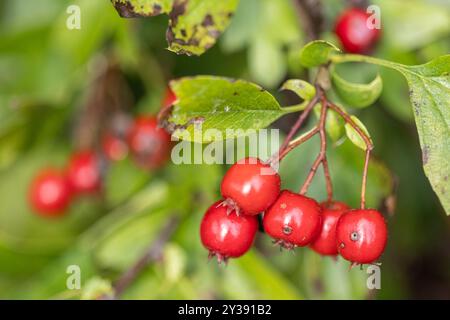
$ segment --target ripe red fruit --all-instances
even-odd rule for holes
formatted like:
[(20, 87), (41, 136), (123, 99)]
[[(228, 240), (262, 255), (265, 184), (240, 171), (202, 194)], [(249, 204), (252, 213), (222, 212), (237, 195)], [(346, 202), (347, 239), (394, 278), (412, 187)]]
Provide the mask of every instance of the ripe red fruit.
[(209, 251), (209, 257), (216, 256), (219, 262), (225, 261), (229, 258), (235, 258), (241, 256), (249, 250), (254, 240), (258, 226), (258, 222), (256, 216), (248, 216), (244, 215), (238, 216), (235, 211), (228, 213), (226, 208), (221, 205), (222, 201), (217, 201), (208, 209), (203, 218), (201, 223), (200, 232), (201, 240), (203, 244)]
[(339, 219), (341, 215), (350, 209), (345, 203), (339, 202), (334, 202), (330, 203), (321, 203), (322, 211), (322, 219), (323, 221), (321, 230), (319, 234), (316, 238), (311, 245), (311, 248), (320, 254), (325, 255), (337, 255), (338, 253), (336, 242), (336, 226)]
[(68, 181), (74, 193), (79, 194), (94, 193), (100, 190), (101, 184), (101, 166), (100, 160), (94, 152), (85, 150), (75, 153), (70, 158), (67, 170)]
[(174, 92), (172, 91), (170, 87), (169, 86), (166, 90), (164, 98), (162, 103), (162, 107), (164, 107), (171, 106), (176, 100), (177, 99)]
[(275, 202), (265, 213), (263, 219), (263, 224), (265, 232), (270, 236), (276, 240), (276, 243), (287, 249), (291, 249), (297, 246), (305, 246), (311, 243), (319, 233), (322, 225), (321, 207), (315, 200), (302, 195), (285, 190), (283, 190)]
[(30, 204), (34, 211), (44, 216), (58, 216), (63, 215), (69, 204), (70, 200), (70, 188), (64, 174), (55, 169), (50, 168), (40, 171), (38, 174), (33, 180), (30, 186), (29, 193), (29, 198)]
[(269, 208), (272, 203), (277, 199), (280, 191), (280, 177), (276, 171), (268, 164), (263, 163), (261, 160), (254, 158), (245, 158), (236, 163), (228, 170), (223, 178), (221, 185), (221, 194), (226, 199), (225, 203), (240, 213), (241, 210), (244, 214), (255, 215), (264, 211)]
[(384, 250), (387, 240), (387, 229), (385, 221), (383, 217), (377, 210), (369, 209), (356, 209), (344, 213), (340, 218), (337, 224), (336, 235), (338, 251), (345, 259), (357, 264), (371, 263), (377, 260), (381, 255)]
[(107, 159), (114, 161), (118, 161), (122, 160), (127, 157), (128, 151), (128, 146), (124, 138), (118, 136), (111, 133), (108, 133), (104, 135), (102, 142), (102, 146), (103, 152)]
[(335, 33), (339, 38), (345, 51), (352, 53), (365, 53), (371, 49), (379, 37), (380, 35), (380, 29), (375, 28), (371, 29), (367, 26), (367, 21), (370, 15), (364, 11), (358, 8), (352, 8), (343, 12), (338, 18), (335, 27)]
[(128, 135), (128, 141), (129, 147), (137, 163), (144, 168), (149, 169), (156, 169), (163, 165), (170, 158), (171, 144), (171, 136), (163, 129), (158, 127), (157, 119), (152, 116), (139, 116), (134, 122)]

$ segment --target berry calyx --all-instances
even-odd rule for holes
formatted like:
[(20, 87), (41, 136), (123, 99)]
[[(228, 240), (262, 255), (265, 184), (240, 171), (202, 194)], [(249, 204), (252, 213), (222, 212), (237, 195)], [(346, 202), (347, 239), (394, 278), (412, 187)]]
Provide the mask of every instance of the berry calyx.
[(153, 116), (138, 116), (135, 120), (130, 129), (128, 136), (128, 143), (131, 153), (132, 153), (137, 164), (146, 169), (155, 169), (160, 167), (170, 158), (171, 144), (171, 136), (163, 129), (158, 127), (157, 119)]
[(239, 161), (229, 168), (224, 177), (221, 184), (221, 193), (225, 200), (226, 204), (236, 210), (238, 214), (243, 213), (249, 215), (256, 215), (268, 209), (277, 198), (279, 194), (281, 181), (277, 172), (269, 165), (256, 158), (249, 157)]
[(311, 243), (311, 248), (321, 255), (337, 255), (338, 253), (336, 242), (336, 226), (339, 219), (341, 215), (350, 209), (345, 203), (341, 202), (333, 202), (329, 203), (321, 203), (322, 211), (322, 219), (323, 221), (321, 230), (319, 234), (315, 240)]
[(128, 146), (124, 138), (118, 136), (111, 133), (108, 133), (104, 135), (102, 142), (102, 146), (103, 152), (107, 159), (113, 161), (119, 161), (125, 159), (128, 153)]
[(220, 205), (222, 201), (218, 201), (209, 208), (203, 217), (200, 228), (200, 235), (202, 243), (209, 251), (209, 257), (217, 257), (218, 262), (226, 262), (228, 258), (236, 258), (241, 256), (249, 250), (254, 240), (258, 226), (258, 222), (256, 216), (246, 216), (244, 215), (238, 216), (235, 211), (227, 213), (227, 208)]
[(43, 216), (59, 216), (64, 214), (70, 202), (71, 194), (69, 185), (65, 175), (57, 169), (49, 168), (41, 171), (37, 174), (30, 185), (29, 194), (29, 198), (30, 204), (35, 212)]
[(101, 165), (100, 160), (94, 152), (88, 150), (75, 153), (70, 158), (67, 170), (67, 175), (69, 183), (75, 194), (84, 194), (95, 193), (99, 191), (101, 186)]
[(337, 247), (340, 255), (353, 263), (360, 264), (371, 263), (377, 260), (381, 255), (384, 250), (387, 240), (387, 229), (385, 221), (381, 213), (376, 210), (370, 209), (357, 209), (348, 211), (341, 216), (337, 224), (336, 233)]
[(380, 29), (374, 28), (369, 28), (367, 22), (370, 16), (371, 15), (358, 8), (350, 8), (343, 12), (338, 18), (335, 27), (335, 33), (339, 38), (345, 51), (351, 53), (367, 53), (374, 46), (380, 35)]
[(265, 232), (270, 236), (275, 239), (275, 243), (287, 249), (292, 249), (297, 246), (305, 246), (311, 243), (319, 233), (322, 224), (321, 207), (315, 200), (302, 195), (291, 192), (287, 190), (283, 190), (275, 202), (265, 213), (263, 219), (263, 224)]

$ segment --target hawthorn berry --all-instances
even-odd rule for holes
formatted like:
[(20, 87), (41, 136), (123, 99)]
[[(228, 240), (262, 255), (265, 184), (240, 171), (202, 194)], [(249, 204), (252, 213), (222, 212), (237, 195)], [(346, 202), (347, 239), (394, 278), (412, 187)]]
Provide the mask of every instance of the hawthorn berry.
[(276, 243), (287, 249), (292, 249), (297, 246), (305, 246), (311, 243), (319, 233), (322, 225), (322, 209), (318, 203), (313, 199), (287, 190), (283, 190), (273, 205), (264, 213), (263, 224), (265, 232), (274, 239)]
[(155, 169), (160, 167), (169, 159), (171, 148), (171, 136), (163, 129), (158, 127), (157, 119), (153, 116), (138, 116), (135, 120), (130, 129), (128, 136), (128, 143), (130, 150), (134, 157), (137, 164), (146, 169)]
[(321, 255), (337, 255), (338, 253), (336, 242), (336, 226), (339, 219), (341, 215), (345, 212), (350, 209), (344, 202), (337, 202), (325, 203), (321, 203), (322, 211), (322, 219), (323, 221), (321, 230), (319, 234), (315, 240), (311, 243), (311, 248)]
[(225, 261), (229, 258), (235, 258), (241, 256), (249, 250), (254, 240), (258, 226), (257, 216), (239, 215), (233, 209), (230, 213), (228, 209), (221, 205), (222, 201), (217, 201), (206, 212), (202, 220), (200, 228), (200, 235), (202, 243), (209, 251), (209, 257), (216, 256), (219, 263)]
[(162, 107), (167, 107), (173, 105), (173, 104), (176, 100), (177, 99), (175, 93), (172, 91), (170, 87), (169, 86), (166, 90), (163, 100), (162, 105)]
[(70, 202), (71, 194), (69, 185), (66, 176), (58, 170), (52, 168), (48, 168), (41, 171), (37, 174), (30, 185), (29, 194), (29, 202), (34, 211), (44, 216), (59, 216), (64, 214)]
[(102, 146), (103, 152), (107, 159), (114, 161), (118, 161), (122, 160), (127, 156), (128, 152), (128, 146), (124, 138), (121, 137), (112, 133), (108, 132), (103, 137), (102, 142)]
[(70, 158), (67, 170), (67, 175), (70, 186), (75, 194), (83, 194), (94, 193), (100, 190), (101, 184), (101, 165), (99, 157), (94, 152), (87, 150), (74, 153)]
[(256, 215), (268, 209), (273, 202), (277, 199), (280, 191), (280, 176), (269, 164), (263, 163), (260, 159), (250, 157), (241, 160), (236, 163), (228, 170), (223, 178), (221, 185), (221, 193), (225, 200), (225, 204), (236, 210), (239, 215), (241, 212), (248, 215)]
[(337, 247), (340, 254), (345, 259), (358, 264), (371, 263), (377, 260), (381, 255), (384, 250), (387, 240), (387, 229), (385, 221), (381, 213), (376, 210), (370, 209), (358, 209), (348, 211), (341, 216), (337, 223), (336, 232)]
[(380, 36), (380, 29), (374, 28), (369, 28), (367, 24), (370, 15), (363, 10), (356, 8), (351, 8), (344, 11), (338, 18), (335, 27), (335, 32), (340, 40), (345, 51), (352, 53), (368, 53)]

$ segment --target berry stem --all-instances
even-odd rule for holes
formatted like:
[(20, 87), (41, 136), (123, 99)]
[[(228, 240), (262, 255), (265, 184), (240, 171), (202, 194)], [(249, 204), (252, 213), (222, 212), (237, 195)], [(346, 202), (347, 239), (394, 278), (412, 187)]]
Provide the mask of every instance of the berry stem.
[[(326, 159), (326, 146), (327, 148), (326, 137), (325, 126), (328, 107), (327, 102), (324, 95), (322, 95), (321, 113), (319, 123), (319, 130), (321, 145), (319, 154), (314, 162), (306, 179), (300, 191), (300, 194), (304, 195), (307, 191), (315, 175), (320, 164), (323, 163), (323, 160)], [(327, 187), (329, 183), (327, 178)]]
[(305, 108), (305, 109), (299, 116), (296, 122), (292, 127), (279, 150), (279, 153), (283, 152), (283, 151), (288, 145), (297, 131), (298, 131), (305, 121), (316, 103), (318, 102), (319, 98), (316, 94), (313, 98), (308, 104)]
[(367, 179), (368, 169), (371, 151), (373, 150), (374, 146), (370, 138), (351, 118), (345, 111), (338, 106), (328, 101), (328, 106), (338, 113), (344, 120), (347, 123), (354, 129), (363, 140), (366, 146), (366, 152), (363, 172), (361, 192), (361, 209), (365, 208), (366, 199), (365, 199)]
[(326, 154), (322, 160), (322, 165), (323, 167), (326, 184), (327, 198), (327, 202), (330, 203), (332, 202), (333, 196), (333, 190), (331, 176), (329, 170), (328, 162)]
[(280, 161), (291, 151), (298, 146), (305, 142), (311, 138), (316, 134), (319, 132), (319, 128), (317, 126), (308, 132), (291, 141), (283, 151), (279, 154), (278, 161)]
[[(298, 131), (301, 127), (307, 118), (314, 106), (319, 101), (319, 97), (317, 93), (309, 102), (306, 106), (304, 110), (299, 116), (297, 120), (290, 130), (283, 143), (279, 149), (277, 153), (274, 154), (268, 162), (269, 163), (279, 162), (285, 156), (294, 148), (310, 138), (315, 134), (308, 134), (304, 136), (298, 137), (301, 139), (291, 141), (293, 137)], [(293, 144), (290, 143), (295, 141), (295, 143)]]

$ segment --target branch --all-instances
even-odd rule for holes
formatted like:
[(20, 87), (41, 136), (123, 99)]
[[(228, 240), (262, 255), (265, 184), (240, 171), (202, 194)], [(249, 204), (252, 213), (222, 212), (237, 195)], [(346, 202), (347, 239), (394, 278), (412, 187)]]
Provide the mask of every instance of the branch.
[(367, 180), (368, 167), (370, 158), (371, 151), (373, 150), (374, 146), (370, 138), (351, 118), (347, 113), (338, 106), (328, 101), (328, 105), (342, 117), (346, 123), (348, 123), (358, 134), (363, 140), (366, 146), (366, 150), (362, 181), (361, 194), (361, 209), (364, 209), (366, 200), (365, 199)]
[(129, 285), (133, 282), (144, 269), (151, 263), (160, 259), (165, 244), (170, 239), (179, 223), (179, 220), (177, 216), (172, 216), (169, 220), (165, 226), (157, 237), (152, 243), (148, 249), (141, 258), (138, 259), (134, 265), (123, 273), (121, 277), (117, 281), (114, 286), (114, 299), (118, 299)]
[(293, 4), (296, 10), (306, 34), (307, 42), (318, 39), (323, 29), (323, 14), (322, 5), (320, 0), (293, 0)]
[(326, 118), (328, 106), (324, 96), (322, 96), (322, 105), (320, 118), (319, 123), (319, 130), (321, 145), (319, 154), (314, 162), (306, 179), (300, 191), (300, 194), (304, 195), (307, 191), (316, 173), (319, 166), (323, 161), (326, 157), (326, 134), (325, 130)]

